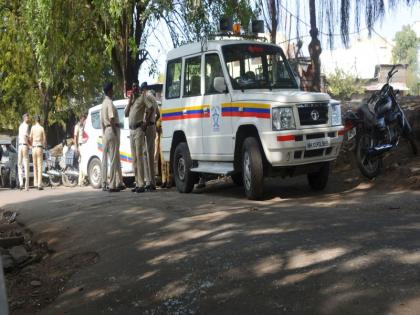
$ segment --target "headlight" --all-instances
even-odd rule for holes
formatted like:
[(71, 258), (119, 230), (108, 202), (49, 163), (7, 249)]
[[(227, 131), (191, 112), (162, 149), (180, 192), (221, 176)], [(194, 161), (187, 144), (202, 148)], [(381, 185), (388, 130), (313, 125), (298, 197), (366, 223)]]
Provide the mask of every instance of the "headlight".
[(341, 105), (338, 103), (332, 103), (331, 106), (331, 125), (334, 126), (338, 126), (342, 124), (341, 109)]
[(291, 107), (277, 107), (272, 109), (272, 126), (273, 130), (280, 130), (295, 129), (295, 122), (293, 112), (293, 108)]

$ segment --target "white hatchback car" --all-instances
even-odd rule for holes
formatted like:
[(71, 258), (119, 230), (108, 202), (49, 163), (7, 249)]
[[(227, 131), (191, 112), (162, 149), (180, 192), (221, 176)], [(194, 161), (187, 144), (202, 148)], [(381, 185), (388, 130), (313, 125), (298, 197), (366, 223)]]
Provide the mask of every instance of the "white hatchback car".
[[(100, 188), (102, 183), (101, 174), (101, 164), (103, 148), (102, 141), (102, 131), (100, 121), (100, 116), (101, 104), (89, 109), (85, 127), (85, 134), (86, 142), (81, 146), (82, 154), (82, 160), (80, 166), (85, 174), (87, 174), (91, 186), (95, 188)], [(130, 133), (128, 125), (128, 118), (125, 117), (124, 110), (128, 103), (128, 99), (124, 99), (114, 101), (114, 105), (116, 106), (120, 123), (120, 156), (123, 178), (132, 180), (134, 176), (132, 165), (132, 158), (130, 146)]]

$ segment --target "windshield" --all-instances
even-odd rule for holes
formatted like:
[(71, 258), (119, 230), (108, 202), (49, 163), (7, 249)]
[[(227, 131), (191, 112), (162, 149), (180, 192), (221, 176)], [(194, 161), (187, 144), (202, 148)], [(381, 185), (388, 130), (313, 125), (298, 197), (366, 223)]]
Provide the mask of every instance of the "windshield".
[(248, 89), (277, 89), (282, 88), (286, 89), (295, 88), (299, 88), (293, 75), (289, 65), (281, 49), (275, 46), (256, 44), (233, 44), (224, 46), (222, 49), (227, 68), (232, 84), (233, 89), (241, 90)]

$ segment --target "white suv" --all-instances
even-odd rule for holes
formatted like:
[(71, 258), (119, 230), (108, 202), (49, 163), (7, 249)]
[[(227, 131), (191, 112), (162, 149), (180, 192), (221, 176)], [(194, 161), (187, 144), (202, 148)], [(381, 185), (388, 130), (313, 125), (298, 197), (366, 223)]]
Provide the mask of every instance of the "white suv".
[(181, 192), (191, 192), (200, 173), (231, 175), (235, 184), (244, 185), (246, 196), (251, 199), (260, 199), (263, 195), (263, 181), (265, 176), (292, 176), (307, 173), (310, 186), (316, 190), (324, 189), (328, 180), (330, 164), (338, 155), (343, 137), (340, 105), (326, 94), (301, 91), (281, 47), (256, 41), (216, 40), (186, 45), (170, 51), (167, 57), (166, 76), (162, 106), (162, 132), (161, 145), (165, 160), (171, 162), (177, 188)]
[[(100, 188), (102, 184), (101, 173), (101, 162), (103, 149), (102, 140), (102, 131), (100, 121), (100, 117), (101, 105), (97, 105), (89, 109), (84, 131), (85, 132), (84, 137), (86, 141), (81, 147), (82, 155), (82, 160), (80, 166), (85, 174), (87, 174), (91, 186), (95, 188)], [(118, 113), (120, 125), (120, 158), (123, 178), (132, 180), (134, 175), (132, 164), (132, 158), (130, 146), (130, 139), (128, 123), (128, 118), (125, 117), (124, 110), (128, 103), (128, 99), (124, 99), (113, 101)]]

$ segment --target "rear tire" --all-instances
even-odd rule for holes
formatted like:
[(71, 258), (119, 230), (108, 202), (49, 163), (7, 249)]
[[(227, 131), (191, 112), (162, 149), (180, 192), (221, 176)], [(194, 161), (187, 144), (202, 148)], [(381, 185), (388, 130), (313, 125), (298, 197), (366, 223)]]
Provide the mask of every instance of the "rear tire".
[(244, 186), (245, 193), (248, 199), (253, 200), (257, 200), (263, 198), (264, 182), (263, 161), (260, 146), (256, 138), (252, 137), (245, 138), (242, 148), (242, 174)]
[(78, 177), (74, 176), (70, 176), (63, 173), (62, 178), (63, 185), (67, 187), (75, 187), (78, 183)]
[(233, 174), (231, 176), (233, 182), (238, 186), (243, 186), (243, 176), (242, 172), (237, 173)]
[(357, 139), (356, 149), (355, 154), (356, 152), (356, 158), (357, 164), (362, 174), (369, 179), (372, 179), (378, 176), (382, 168), (383, 162), (382, 157), (370, 158), (367, 156), (367, 152), (370, 147), (374, 145), (372, 137), (367, 133), (362, 133)]
[(322, 166), (317, 172), (309, 173), (307, 175), (309, 185), (313, 191), (320, 191), (325, 189), (328, 183), (329, 176), (330, 172), (330, 162), (325, 162)]
[(101, 188), (102, 184), (102, 175), (101, 171), (102, 167), (100, 160), (98, 158), (94, 158), (90, 161), (88, 169), (89, 184), (94, 188), (97, 189)]
[(193, 190), (195, 181), (196, 183), (197, 174), (191, 172), (192, 162), (188, 146), (186, 142), (182, 142), (177, 145), (174, 154), (173, 167), (173, 171), (175, 182), (177, 189), (181, 193), (189, 193)]

